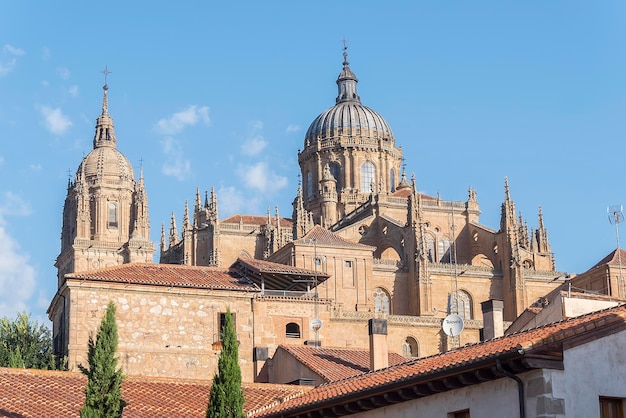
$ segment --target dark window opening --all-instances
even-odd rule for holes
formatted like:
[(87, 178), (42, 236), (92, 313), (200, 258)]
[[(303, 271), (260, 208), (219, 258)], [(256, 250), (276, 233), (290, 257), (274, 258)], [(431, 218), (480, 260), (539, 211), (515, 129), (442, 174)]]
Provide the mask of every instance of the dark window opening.
[(289, 338), (300, 338), (301, 336), (300, 331), (300, 327), (298, 324), (294, 323), (288, 323), (286, 326), (286, 337)]

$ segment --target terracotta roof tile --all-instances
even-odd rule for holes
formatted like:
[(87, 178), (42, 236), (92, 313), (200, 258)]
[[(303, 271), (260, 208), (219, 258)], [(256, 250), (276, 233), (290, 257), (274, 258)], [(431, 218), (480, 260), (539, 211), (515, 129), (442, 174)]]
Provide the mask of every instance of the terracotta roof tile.
[(347, 248), (358, 248), (375, 250), (375, 247), (347, 240), (332, 232), (316, 224), (304, 237), (294, 241), (296, 243), (310, 244), (312, 240), (315, 240), (317, 245), (322, 245), (337, 246)]
[[(77, 417), (84, 403), (84, 389), (87, 377), (77, 372), (67, 372), (0, 368), (0, 417), (18, 417), (31, 418), (52, 417), (56, 418)], [(128, 403), (124, 410), (124, 418), (173, 417), (204, 417), (208, 402), (211, 382), (176, 379), (141, 377), (128, 377), (122, 384), (123, 399)], [(289, 399), (310, 389), (303, 386), (259, 384), (243, 384), (246, 401), (244, 409), (248, 411), (257, 411), (266, 407)]]
[(236, 273), (226, 271), (220, 268), (214, 267), (185, 266), (169, 264), (154, 264), (130, 263), (117, 266), (83, 272), (78, 272), (67, 274), (65, 279), (72, 279), (135, 284), (158, 285), (191, 288), (255, 291), (259, 290), (256, 286)]
[(470, 345), (445, 353), (408, 362), (377, 371), (334, 382), (318, 387), (303, 395), (269, 409), (254, 417), (265, 417), (278, 416), (283, 413), (324, 402), (341, 402), (342, 395), (352, 394), (392, 385), (398, 385), (404, 382), (428, 381), (434, 374), (444, 371), (451, 374), (459, 366), (475, 363), (505, 355), (513, 355), (518, 356), (586, 333), (592, 330), (617, 324), (626, 327), (626, 306), (620, 306), (547, 325), (496, 339)]
[[(315, 372), (328, 382), (335, 381), (362, 374), (370, 371), (370, 356), (369, 351), (343, 348), (312, 347), (300, 346), (291, 346), (281, 345), (280, 347), (292, 355), (303, 364)], [(389, 352), (388, 357), (388, 365), (394, 365), (399, 364), (407, 361), (407, 359), (396, 353)]]
[[(231, 216), (220, 221), (220, 223), (232, 223), (248, 225), (266, 225), (268, 220), (267, 216), (251, 215), (236, 214)], [(280, 227), (292, 227), (293, 223), (292, 219), (288, 218), (280, 218)], [(275, 217), (270, 217), (271, 224), (275, 226)]]
[(231, 269), (239, 263), (243, 264), (256, 270), (260, 273), (266, 273), (285, 274), (301, 276), (307, 276), (330, 277), (328, 274), (322, 272), (318, 272), (293, 266), (262, 260), (254, 259), (245, 259), (239, 258), (231, 267)]
[(620, 253), (619, 252), (620, 257), (618, 257), (618, 249), (614, 250), (601, 260), (588, 270), (590, 270), (605, 265), (619, 265), (619, 258), (621, 257), (622, 260), (626, 260), (626, 250), (622, 249), (619, 249)]

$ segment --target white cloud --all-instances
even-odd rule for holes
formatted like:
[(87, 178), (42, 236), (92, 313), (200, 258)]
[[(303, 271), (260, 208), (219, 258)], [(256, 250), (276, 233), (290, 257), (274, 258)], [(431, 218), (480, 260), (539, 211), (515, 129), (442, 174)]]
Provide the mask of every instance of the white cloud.
[(21, 56), (25, 54), (24, 50), (20, 49), (21, 48), (16, 48), (8, 44), (5, 44), (3, 48), (3, 52), (15, 56)]
[(48, 47), (44, 47), (42, 53), (42, 58), (44, 61), (48, 61), (50, 59), (51, 55), (51, 51)]
[(10, 191), (6, 191), (3, 195), (2, 200), (1, 199), (2, 204), (0, 207), (0, 225), (3, 220), (5, 216), (9, 215), (18, 216), (27, 216), (31, 214), (32, 210), (29, 204), (23, 200), (20, 196)]
[(287, 178), (283, 176), (279, 176), (274, 172), (270, 170), (265, 162), (261, 162), (250, 166), (241, 166), (238, 171), (240, 177), (243, 181), (246, 187), (265, 194), (272, 194), (287, 186)]
[(182, 182), (190, 172), (190, 161), (184, 157), (184, 153), (181, 144), (173, 138), (167, 136), (161, 143), (162, 152), (166, 155), (167, 159), (163, 164), (162, 169), (162, 173), (167, 176), (171, 176), (176, 178)]
[(220, 212), (220, 217), (224, 218), (233, 215), (233, 214), (245, 212), (251, 205), (248, 197), (244, 196), (240, 189), (230, 186), (232, 187), (221, 187), (217, 192), (218, 203)]
[(32, 171), (41, 171), (43, 167), (42, 166), (41, 164), (30, 164), (29, 167)]
[(297, 132), (301, 130), (301, 127), (298, 125), (290, 124), (286, 129), (286, 133), (290, 133)]
[(68, 117), (63, 114), (60, 108), (53, 108), (46, 106), (42, 106), (40, 111), (45, 121), (45, 126), (48, 130), (54, 134), (59, 135), (64, 134), (72, 125), (72, 123)]
[(49, 86), (49, 82), (46, 80), (44, 80), (40, 83), (42, 83), (42, 86), (47, 87)]
[(5, 160), (4, 157), (0, 156), (0, 167), (2, 166)]
[(181, 112), (174, 113), (171, 117), (159, 120), (154, 129), (159, 133), (165, 135), (174, 135), (180, 132), (188, 126), (193, 126), (200, 122), (208, 125), (210, 124), (209, 109), (207, 106), (200, 107), (196, 105), (191, 105)]
[(77, 97), (79, 93), (79, 88), (77, 85), (73, 85), (69, 87), (68, 92), (72, 97)]
[(268, 142), (264, 140), (263, 136), (258, 132), (262, 130), (263, 124), (261, 121), (255, 121), (252, 126), (252, 131), (249, 137), (245, 141), (242, 145), (241, 150), (244, 155), (253, 156), (259, 154), (268, 144)]
[[(24, 55), (24, 50), (12, 46), (8, 44), (4, 44), (2, 51), (2, 61), (0, 61), (0, 77), (5, 76), (11, 72), (15, 67), (17, 63), (17, 57)], [(6, 62), (4, 58), (8, 56), (6, 59)]]
[(64, 67), (58, 67), (57, 69), (57, 73), (61, 79), (65, 80), (69, 79), (70, 75), (70, 70)]
[(18, 244), (10, 235), (5, 226), (6, 224), (5, 215), (10, 214), (25, 215), (31, 212), (28, 207), (19, 197), (7, 191), (4, 195), (4, 201), (0, 209), (0, 316), (14, 317), (17, 312), (28, 311), (28, 301), (34, 293), (36, 285), (36, 270), (30, 263), (28, 254), (22, 252)]

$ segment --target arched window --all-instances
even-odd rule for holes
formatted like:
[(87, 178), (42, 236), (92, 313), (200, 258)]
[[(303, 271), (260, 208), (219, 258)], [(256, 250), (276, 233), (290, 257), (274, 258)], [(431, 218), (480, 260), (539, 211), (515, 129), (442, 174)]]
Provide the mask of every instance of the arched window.
[(438, 250), (439, 262), (444, 263), (452, 263), (450, 248), (450, 239), (446, 237), (442, 237), (438, 242)]
[(306, 184), (307, 189), (306, 192), (307, 198), (309, 199), (313, 197), (313, 180), (312, 173), (310, 170), (308, 173), (307, 171)]
[(390, 188), (391, 192), (395, 192), (396, 188), (395, 183), (395, 172), (393, 168), (390, 171)]
[(460, 289), (456, 294), (456, 298), (454, 293), (449, 293), (449, 312), (456, 313), (464, 319), (472, 319), (472, 305), (470, 295), (466, 292)]
[(341, 167), (339, 163), (337, 162), (333, 162), (329, 164), (330, 171), (336, 181), (336, 189), (338, 194), (340, 193), (343, 186), (342, 184), (341, 175)]
[(418, 350), (418, 346), (417, 342), (414, 338), (409, 336), (410, 337), (407, 337), (402, 347), (402, 355), (405, 357), (418, 357), (419, 355)]
[(361, 167), (361, 189), (362, 193), (367, 193), (373, 191), (375, 186), (375, 167), (373, 163), (367, 160)]
[(380, 313), (391, 314), (390, 305), (390, 298), (388, 294), (385, 290), (377, 287), (374, 291), (374, 298), (375, 312)]
[(436, 258), (435, 257), (435, 240), (433, 236), (428, 234), (426, 236), (426, 254), (429, 262), (434, 262)]
[(286, 330), (285, 332), (286, 338), (300, 338), (301, 334), (300, 333), (300, 326), (296, 323), (291, 322), (286, 325)]
[(108, 212), (108, 226), (113, 228), (117, 228), (118, 224), (117, 217), (117, 207), (116, 203), (111, 202), (109, 203)]

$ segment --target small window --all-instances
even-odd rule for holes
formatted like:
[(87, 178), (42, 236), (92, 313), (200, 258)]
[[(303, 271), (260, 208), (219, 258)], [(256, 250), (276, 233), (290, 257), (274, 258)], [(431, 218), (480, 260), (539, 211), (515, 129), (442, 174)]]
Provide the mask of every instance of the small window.
[(418, 345), (416, 340), (412, 337), (407, 337), (402, 347), (402, 353), (404, 357), (417, 357), (419, 356), (418, 349)]
[(389, 295), (385, 290), (377, 287), (374, 291), (374, 300), (375, 312), (379, 313), (390, 314), (390, 299)]
[(117, 217), (117, 207), (116, 203), (111, 202), (110, 204), (109, 202), (108, 213), (108, 226), (111, 228), (117, 228), (118, 224)]
[(345, 263), (345, 267), (348, 268), (352, 268), (352, 261), (348, 260), (346, 260)]
[(310, 199), (313, 197), (313, 181), (312, 172), (308, 171), (310, 172), (307, 172), (306, 183), (307, 190), (306, 191), (307, 198)]
[(361, 193), (367, 193), (375, 191), (375, 183), (376, 179), (375, 174), (376, 169), (373, 163), (367, 160), (361, 167)]
[(463, 290), (459, 290), (456, 294), (456, 298), (454, 293), (450, 293), (448, 297), (448, 311), (452, 313), (456, 313), (460, 316), (465, 320), (472, 319), (472, 307), (471, 298), (469, 294)]
[[(219, 313), (219, 339), (221, 342), (222, 334), (223, 330), (226, 323), (226, 317), (227, 313)], [(236, 331), (236, 318), (235, 313), (230, 312), (233, 320), (233, 325)]]
[(450, 238), (444, 237), (438, 241), (438, 250), (439, 262), (444, 263), (451, 263), (453, 262), (452, 258), (452, 254), (450, 250)]
[(343, 186), (341, 180), (341, 168), (340, 164), (336, 162), (333, 162), (329, 164), (330, 171), (332, 175), (336, 181), (336, 190), (339, 195), (341, 193), (341, 189)]
[(470, 418), (470, 413), (469, 409), (465, 409), (467, 410), (457, 411), (453, 412), (448, 414), (448, 418)]
[(620, 398), (604, 397), (599, 397), (600, 409), (600, 418), (624, 418), (624, 400)]
[(300, 330), (300, 326), (298, 324), (291, 322), (293, 323), (288, 323), (286, 326), (286, 338), (301, 338)]
[(393, 168), (390, 171), (390, 189), (392, 193), (395, 192), (396, 189), (395, 184), (395, 172)]

